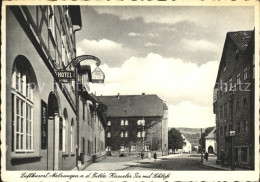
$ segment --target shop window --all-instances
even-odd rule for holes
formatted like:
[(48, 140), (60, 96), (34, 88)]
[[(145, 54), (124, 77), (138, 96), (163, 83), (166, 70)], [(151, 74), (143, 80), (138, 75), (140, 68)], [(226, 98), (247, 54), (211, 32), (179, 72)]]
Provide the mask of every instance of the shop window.
[(246, 106), (247, 104), (247, 99), (245, 98), (243, 98), (243, 106)]
[(33, 126), (34, 122), (33, 121), (34, 99), (34, 93), (36, 86), (36, 80), (34, 80), (35, 76), (30, 64), (27, 59), (20, 56), (15, 62), (13, 67), (12, 78), (12, 136), (12, 151), (33, 151)]
[(238, 162), (238, 148), (235, 148), (235, 162)]
[(247, 152), (247, 147), (242, 147), (241, 150), (241, 161), (243, 162), (247, 162), (248, 155)]

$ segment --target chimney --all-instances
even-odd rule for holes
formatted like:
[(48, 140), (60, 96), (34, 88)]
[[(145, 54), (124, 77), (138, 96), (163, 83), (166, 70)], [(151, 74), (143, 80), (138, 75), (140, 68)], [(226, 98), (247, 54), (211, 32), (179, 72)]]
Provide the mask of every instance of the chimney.
[(142, 95), (145, 95), (145, 93), (142, 93)]
[(120, 99), (120, 94), (118, 92), (117, 99)]

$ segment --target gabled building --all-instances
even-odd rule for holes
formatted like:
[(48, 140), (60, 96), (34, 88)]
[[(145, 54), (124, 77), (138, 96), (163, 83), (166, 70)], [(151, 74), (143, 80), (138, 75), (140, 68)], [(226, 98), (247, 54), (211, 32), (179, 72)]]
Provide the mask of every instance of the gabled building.
[(130, 154), (134, 155), (138, 154), (142, 151), (156, 151), (160, 155), (168, 155), (168, 109), (166, 104), (156, 95), (118, 95), (112, 96), (99, 96), (98, 98), (102, 103), (106, 105), (108, 109), (107, 112), (106, 145), (107, 150), (112, 152), (112, 155), (118, 155), (119, 153)]
[(104, 83), (105, 78), (105, 74), (103, 72), (100, 68), (100, 67), (97, 66), (92, 73), (92, 82), (95, 83)]
[(234, 150), (234, 158), (236, 166), (244, 166), (254, 168), (254, 153), (255, 149), (254, 142), (255, 141), (254, 136), (255, 123), (254, 112), (254, 96), (255, 92), (254, 77), (254, 69), (255, 65), (254, 54), (254, 31), (239, 31), (235, 32), (229, 32), (227, 33), (219, 68), (214, 90), (214, 100), (213, 105), (216, 116), (216, 134), (218, 159), (220, 159), (220, 151), (224, 150), (230, 160), (232, 149), (231, 142), (233, 136)]
[(187, 153), (191, 153), (192, 149), (192, 145), (187, 139), (184, 135), (182, 135), (183, 141), (183, 143), (182, 152)]
[(207, 151), (209, 153), (217, 153), (217, 149), (216, 136), (216, 128), (214, 128), (205, 138), (205, 151)]

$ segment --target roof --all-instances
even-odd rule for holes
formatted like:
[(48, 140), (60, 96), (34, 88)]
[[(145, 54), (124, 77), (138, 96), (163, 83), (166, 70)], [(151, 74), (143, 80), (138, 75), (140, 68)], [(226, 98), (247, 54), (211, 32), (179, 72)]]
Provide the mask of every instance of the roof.
[(215, 139), (215, 136), (216, 128), (215, 128), (204, 138), (209, 139)]
[(108, 107), (107, 114), (108, 117), (162, 117), (164, 113), (164, 106), (163, 100), (162, 100), (156, 95), (115, 95), (113, 96), (98, 96), (98, 99), (104, 104)]
[[(249, 45), (250, 41), (254, 35), (254, 30), (249, 30), (251, 31), (243, 31), (229, 32), (227, 33), (223, 49), (221, 58), (220, 63), (216, 80), (216, 82), (218, 81), (221, 71), (221, 69), (224, 63), (224, 57), (226, 50), (226, 45), (228, 41), (229, 40), (231, 39), (240, 51), (245, 52), (247, 48)], [(216, 83), (214, 87), (215, 89), (216, 87)]]
[(249, 42), (252, 36), (253, 32), (254, 31), (238, 31), (236, 32), (229, 32), (226, 34), (230, 36), (230, 37), (239, 49), (243, 52), (246, 50), (249, 44)]

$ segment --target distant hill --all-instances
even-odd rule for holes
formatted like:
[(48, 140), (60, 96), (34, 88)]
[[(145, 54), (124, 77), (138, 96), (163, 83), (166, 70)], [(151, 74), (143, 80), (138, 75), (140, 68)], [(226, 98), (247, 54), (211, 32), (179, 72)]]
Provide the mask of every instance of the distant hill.
[[(187, 139), (192, 145), (198, 146), (199, 144), (199, 140), (201, 136), (201, 128), (191, 128), (177, 127), (176, 129), (180, 131)], [(206, 128), (202, 128), (202, 132), (204, 132)], [(170, 129), (174, 127), (169, 127), (168, 129), (170, 130)]]

